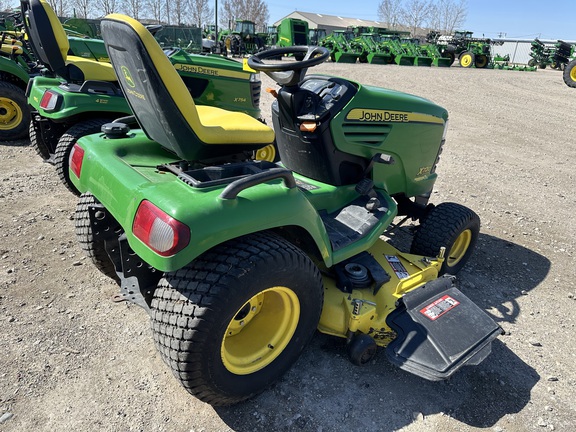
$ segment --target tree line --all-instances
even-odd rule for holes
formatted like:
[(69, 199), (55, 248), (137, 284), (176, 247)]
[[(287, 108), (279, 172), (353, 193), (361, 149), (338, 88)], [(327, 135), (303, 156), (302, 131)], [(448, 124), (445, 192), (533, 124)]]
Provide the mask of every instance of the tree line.
[(465, 23), (467, 12), (467, 0), (383, 0), (379, 3), (377, 12), (380, 20), (389, 28), (394, 28), (401, 26), (409, 28), (414, 36), (419, 29), (426, 27), (433, 30), (439, 31), (444, 34), (449, 34), (458, 29)]
[[(198, 27), (214, 23), (214, 0), (47, 0), (59, 16), (75, 16), (79, 18), (100, 18), (110, 13), (123, 13), (139, 20), (144, 20), (171, 25), (194, 25)], [(464, 24), (467, 12), (467, 0), (381, 0), (377, 8), (377, 15), (387, 28), (408, 27), (414, 35), (418, 29), (425, 27), (445, 33), (450, 33)], [(262, 0), (219, 0), (218, 23), (221, 28), (227, 28), (237, 19), (249, 20), (256, 23), (257, 28), (263, 28), (269, 21), (269, 11), (266, 2)], [(14, 0), (0, 0), (0, 11), (14, 5)]]
[[(97, 19), (111, 13), (123, 13), (138, 20), (143, 20), (170, 25), (193, 25), (199, 27), (210, 24), (214, 24), (214, 0), (47, 0), (58, 16), (65, 17), (92, 18)], [(262, 0), (220, 0), (218, 10), (219, 26), (226, 29), (237, 19), (243, 19), (253, 21), (259, 26), (265, 25), (269, 19), (268, 5)], [(18, 1), (16, 5), (14, 0), (0, 0), (0, 11), (13, 7), (20, 6)]]

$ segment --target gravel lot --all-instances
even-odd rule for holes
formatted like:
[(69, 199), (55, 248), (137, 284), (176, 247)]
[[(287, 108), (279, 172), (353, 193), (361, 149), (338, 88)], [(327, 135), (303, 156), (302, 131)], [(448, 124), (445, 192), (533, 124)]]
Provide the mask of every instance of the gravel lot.
[[(576, 353), (575, 213), (576, 91), (564, 85), (560, 72), (548, 70), (529, 72), (451, 68), (447, 69), (327, 63), (313, 71), (344, 76), (361, 82), (418, 94), (446, 107), (450, 113), (450, 129), (432, 202), (457, 201), (474, 209), (481, 216), (482, 228), (478, 247), (468, 266), (458, 275), (460, 288), (498, 321), (507, 333), (493, 344), (493, 353), (478, 367), (463, 369), (447, 382), (431, 383), (394, 368), (381, 352), (373, 363), (360, 369), (348, 361), (342, 340), (317, 334), (309, 348), (284, 378), (259, 397), (238, 406), (214, 409), (190, 396), (179, 385), (155, 351), (146, 313), (136, 306), (110, 301), (117, 287), (94, 268), (77, 246), (72, 217), (77, 200), (59, 182), (53, 166), (43, 163), (27, 142), (0, 144), (0, 404), (0, 431), (391, 431), (468, 431), (484, 429), (495, 431), (573, 431), (576, 424)], [(270, 122), (270, 95), (263, 92), (263, 112)], [(262, 76), (266, 87), (272, 82)]]

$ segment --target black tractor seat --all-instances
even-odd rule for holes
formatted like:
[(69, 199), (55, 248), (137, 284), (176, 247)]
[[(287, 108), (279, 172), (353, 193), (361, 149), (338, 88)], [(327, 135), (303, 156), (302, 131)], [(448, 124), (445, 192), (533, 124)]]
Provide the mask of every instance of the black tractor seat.
[(120, 85), (136, 118), (148, 137), (185, 160), (194, 161), (213, 158), (248, 150), (256, 150), (274, 142), (274, 130), (245, 113), (233, 112), (210, 106), (196, 106), (189, 91), (160, 46), (149, 31), (139, 22), (127, 16), (119, 14), (110, 14), (101, 21), (102, 35)]

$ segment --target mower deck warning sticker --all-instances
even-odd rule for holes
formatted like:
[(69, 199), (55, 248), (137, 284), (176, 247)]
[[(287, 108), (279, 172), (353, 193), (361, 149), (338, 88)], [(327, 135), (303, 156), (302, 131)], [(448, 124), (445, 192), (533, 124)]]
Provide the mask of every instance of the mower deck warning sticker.
[(444, 296), (436, 300), (419, 311), (433, 321), (437, 319), (455, 307), (460, 304), (459, 302), (448, 295), (444, 295)]
[(399, 279), (404, 279), (409, 277), (410, 275), (397, 256), (393, 256), (387, 255), (385, 256), (387, 261), (390, 265), (398, 278)]

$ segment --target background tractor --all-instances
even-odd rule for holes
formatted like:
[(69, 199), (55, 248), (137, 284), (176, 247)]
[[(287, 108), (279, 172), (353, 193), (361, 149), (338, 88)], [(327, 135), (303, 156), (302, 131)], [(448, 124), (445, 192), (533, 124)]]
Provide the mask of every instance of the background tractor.
[(332, 34), (324, 38), (320, 43), (320, 45), (327, 48), (330, 52), (330, 58), (333, 62), (344, 63), (356, 63), (357, 59), (363, 54), (364, 50), (362, 44), (355, 40), (356, 38), (354, 32), (351, 30), (335, 30)]
[(467, 68), (471, 67), (482, 68), (486, 68), (491, 62), (491, 47), (494, 42), (490, 39), (486, 38), (472, 38), (473, 32), (467, 31), (456, 31), (453, 35), (447, 36), (439, 36), (437, 44), (443, 57), (453, 59), (458, 58), (461, 66)]
[(224, 40), (226, 49), (232, 56), (243, 56), (249, 54), (253, 54), (265, 48), (264, 40), (256, 33), (254, 22), (247, 20), (236, 20), (235, 26), (225, 38)]

